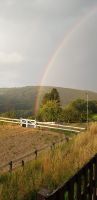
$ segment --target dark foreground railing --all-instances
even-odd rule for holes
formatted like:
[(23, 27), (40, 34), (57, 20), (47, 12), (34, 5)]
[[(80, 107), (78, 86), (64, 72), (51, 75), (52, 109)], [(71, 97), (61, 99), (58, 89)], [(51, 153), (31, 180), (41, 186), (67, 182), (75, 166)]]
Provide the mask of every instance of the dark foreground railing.
[(97, 186), (97, 155), (94, 156), (84, 167), (67, 182), (51, 194), (46, 190), (45, 189), (40, 191), (37, 195), (37, 200), (97, 200), (97, 194), (96, 190)]

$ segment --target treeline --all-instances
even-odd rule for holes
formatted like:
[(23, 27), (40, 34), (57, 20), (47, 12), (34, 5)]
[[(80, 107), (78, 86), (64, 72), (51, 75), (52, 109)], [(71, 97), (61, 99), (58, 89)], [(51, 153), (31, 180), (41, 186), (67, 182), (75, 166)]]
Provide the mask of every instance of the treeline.
[(32, 118), (32, 110), (15, 110), (6, 112), (0, 114), (1, 117), (16, 118)]
[[(51, 91), (51, 92), (45, 94), (43, 98), (42, 103), (40, 107), (39, 111), (37, 115), (37, 119), (41, 121), (48, 121), (63, 122), (67, 122), (65, 123), (72, 122), (86, 122), (87, 116), (87, 101), (82, 99), (78, 99), (72, 102), (64, 107), (61, 106), (59, 93), (58, 93), (57, 89), (53, 88)], [(88, 104), (89, 115), (89, 119), (92, 120), (92, 116), (97, 113), (97, 101), (89, 101)]]
[[(59, 93), (56, 88), (52, 88), (50, 92), (46, 93), (45, 94), (43, 97), (42, 102), (39, 109), (38, 113), (35, 115), (31, 109), (27, 110), (21, 110), (23, 109), (17, 110), (13, 109), (13, 110), (6, 112), (0, 114), (0, 116), (12, 118), (35, 118), (40, 121), (47, 121), (62, 122), (70, 123), (77, 122), (86, 122), (87, 116), (87, 104), (86, 100), (82, 99), (78, 99), (72, 102), (65, 106), (62, 106), (61, 104), (60, 97)], [(89, 121), (97, 119), (97, 101), (89, 101), (88, 104), (89, 104), (88, 108), (89, 112)]]

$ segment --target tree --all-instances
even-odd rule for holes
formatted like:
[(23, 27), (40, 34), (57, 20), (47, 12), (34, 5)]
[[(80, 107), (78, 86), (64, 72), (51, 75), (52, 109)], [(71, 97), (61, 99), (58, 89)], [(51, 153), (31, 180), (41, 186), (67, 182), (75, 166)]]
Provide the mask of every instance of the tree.
[(89, 112), (90, 114), (94, 114), (97, 113), (97, 102), (95, 101), (89, 101)]
[(42, 101), (42, 104), (46, 104), (47, 102), (47, 101), (51, 100), (55, 100), (56, 102), (60, 104), (60, 97), (58, 92), (56, 88), (53, 88), (51, 91), (51, 92), (45, 94)]
[[(74, 101), (69, 104), (69, 105), (64, 108), (64, 119), (65, 121), (76, 122), (85, 122), (87, 118), (87, 102), (84, 100), (82, 99), (78, 99)], [(88, 108), (89, 112), (89, 117), (92, 113), (93, 114), (97, 113), (97, 102), (95, 101), (89, 101), (88, 104), (89, 104)]]
[(70, 105), (78, 111), (81, 112), (86, 112), (86, 101), (82, 99), (78, 99), (72, 102), (71, 103)]
[(47, 102), (47, 101), (51, 100), (51, 93), (46, 93), (43, 98), (42, 103), (42, 104), (46, 104)]
[(51, 94), (51, 100), (53, 100), (58, 101), (56, 102), (60, 104), (60, 97), (58, 92), (56, 88), (53, 88), (51, 91), (50, 96)]
[(80, 115), (78, 111), (72, 106), (69, 105), (65, 107), (64, 112), (64, 121), (67, 122), (74, 122), (79, 121), (80, 117)]
[(57, 122), (59, 119), (60, 114), (62, 110), (57, 101), (53, 100), (49, 100), (51, 101), (47, 101), (46, 104), (42, 105), (40, 108), (38, 115), (38, 119), (42, 120), (43, 121), (53, 121)]

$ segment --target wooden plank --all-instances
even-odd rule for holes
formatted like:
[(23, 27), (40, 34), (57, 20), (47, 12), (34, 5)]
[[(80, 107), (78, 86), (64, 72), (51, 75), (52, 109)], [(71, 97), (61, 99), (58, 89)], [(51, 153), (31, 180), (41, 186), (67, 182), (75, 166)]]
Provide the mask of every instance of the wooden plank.
[(80, 173), (77, 177), (77, 199), (80, 200), (81, 200), (81, 178)]
[(87, 168), (85, 168), (84, 171), (84, 183), (83, 194), (83, 198), (81, 199), (86, 200), (87, 199), (88, 189), (88, 175)]
[(68, 200), (74, 200), (74, 181), (72, 179), (69, 183), (68, 194)]
[(94, 187), (93, 196), (93, 200), (97, 200), (97, 154), (95, 157), (95, 167), (94, 174), (95, 172), (94, 177)]
[(89, 200), (92, 200), (93, 196), (93, 163), (91, 161), (90, 166), (90, 189)]
[(57, 199), (60, 200), (58, 199), (63, 200), (64, 200), (65, 192), (66, 192), (64, 188), (65, 187), (63, 187), (59, 189), (57, 193)]

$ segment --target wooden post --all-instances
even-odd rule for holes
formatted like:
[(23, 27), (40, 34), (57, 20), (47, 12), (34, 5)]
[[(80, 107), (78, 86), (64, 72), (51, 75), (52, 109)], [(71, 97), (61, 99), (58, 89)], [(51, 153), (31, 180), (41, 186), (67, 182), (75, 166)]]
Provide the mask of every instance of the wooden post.
[(54, 150), (55, 146), (55, 145), (54, 141), (51, 146), (51, 150)]
[(22, 162), (22, 167), (24, 171), (24, 164), (25, 164), (23, 159)]
[(69, 142), (69, 137), (67, 135), (65, 139), (66, 139), (66, 142)]
[(9, 163), (9, 172), (12, 172), (12, 168), (13, 164), (11, 160)]
[(38, 153), (37, 148), (35, 151), (35, 159), (37, 159)]
[(53, 144), (53, 148), (55, 148), (55, 143), (53, 142), (52, 146)]

